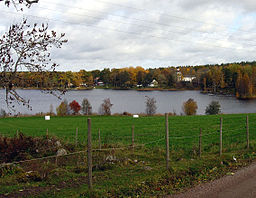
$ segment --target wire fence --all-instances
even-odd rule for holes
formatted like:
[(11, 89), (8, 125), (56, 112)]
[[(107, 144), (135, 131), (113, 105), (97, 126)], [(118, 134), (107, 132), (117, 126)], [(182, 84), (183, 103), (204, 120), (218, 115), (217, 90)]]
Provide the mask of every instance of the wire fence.
[[(232, 118), (212, 117), (212, 119), (207, 119), (204, 124), (203, 116), (201, 122), (197, 120), (188, 122), (176, 122), (173, 124), (173, 117), (168, 118), (169, 123), (168, 127), (169, 137), (168, 152), (172, 154), (166, 158), (164, 151), (166, 147), (166, 127), (164, 127), (164, 118), (161, 123), (156, 123), (156, 127), (152, 124), (141, 126), (136, 123), (132, 123), (124, 125), (119, 128), (118, 125), (114, 127), (110, 125), (105, 129), (95, 125), (91, 128), (92, 137), (91, 141), (92, 145), (92, 161), (95, 166), (99, 166), (117, 155), (121, 158), (124, 152), (135, 151), (141, 149), (149, 148), (148, 152), (154, 148), (160, 148), (162, 160), (160, 164), (162, 170), (164, 161), (170, 161), (175, 153), (182, 151), (183, 158), (192, 158), (201, 157), (201, 155), (213, 154), (220, 155), (226, 152), (234, 152), (248, 149), (256, 146), (256, 127), (254, 118), (247, 122), (248, 117), (246, 115), (242, 116), (235, 116)], [(11, 133), (17, 135), (21, 132), (28, 133), (31, 131), (37, 131), (34, 135), (42, 136), (51, 139), (51, 135), (57, 135), (63, 133), (68, 137), (61, 136), (62, 141), (75, 145), (76, 150), (59, 155), (52, 153), (52, 155), (0, 164), (0, 168), (16, 165), (23, 166), (23, 164), (29, 164), (29, 168), (44, 164), (43, 162), (50, 162), (58, 166), (65, 166), (69, 164), (76, 164), (88, 166), (88, 149), (87, 145), (88, 137), (86, 133), (88, 125), (74, 127), (55, 129), (48, 128), (42, 129), (39, 127), (28, 127), (20, 125), (15, 132)], [(1, 132), (1, 134), (10, 136), (9, 132)], [(27, 152), (21, 148), (18, 153)], [(56, 145), (55, 152), (59, 149)], [(4, 155), (12, 154), (5, 152)], [(181, 117), (183, 120), (187, 121), (185, 118)]]

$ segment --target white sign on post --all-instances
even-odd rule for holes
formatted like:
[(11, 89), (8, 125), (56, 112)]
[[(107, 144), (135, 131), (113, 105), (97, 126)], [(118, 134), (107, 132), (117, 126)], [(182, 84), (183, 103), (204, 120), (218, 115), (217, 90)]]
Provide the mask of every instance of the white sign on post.
[(133, 118), (139, 118), (139, 115), (133, 115)]
[(45, 116), (45, 120), (50, 120), (50, 116)]

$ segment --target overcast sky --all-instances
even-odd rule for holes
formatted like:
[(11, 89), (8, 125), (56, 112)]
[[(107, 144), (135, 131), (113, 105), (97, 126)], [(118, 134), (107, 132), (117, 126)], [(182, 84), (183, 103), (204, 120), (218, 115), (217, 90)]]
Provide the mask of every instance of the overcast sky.
[(69, 42), (63, 48), (53, 51), (52, 55), (55, 61), (60, 64), (58, 70), (65, 71), (78, 71), (82, 69), (88, 70), (108, 68), (119, 68), (131, 66), (141, 66), (145, 68), (151, 68), (173, 66), (194, 65), (249, 61), (256, 60), (256, 0), (174, 0), (170, 1), (164, 0), (81, 0), (39, 0), (39, 4), (34, 4), (30, 9), (26, 9), (22, 12), (17, 12), (14, 7), (6, 8), (3, 2), (0, 3), (0, 35), (6, 32), (10, 24), (21, 21), (23, 16), (28, 18), (30, 22), (47, 22), (51, 28), (60, 33), (64, 32)]

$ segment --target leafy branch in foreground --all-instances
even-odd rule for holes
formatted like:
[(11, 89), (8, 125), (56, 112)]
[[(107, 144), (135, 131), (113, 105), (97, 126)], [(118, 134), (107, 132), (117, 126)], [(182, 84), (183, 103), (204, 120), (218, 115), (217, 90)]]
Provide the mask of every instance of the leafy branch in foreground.
[[(14, 111), (14, 101), (21, 103), (29, 108), (31, 108), (29, 104), (29, 100), (26, 100), (15, 91), (14, 86), (15, 80), (19, 77), (17, 73), (19, 71), (37, 72), (41, 73), (40, 78), (35, 79), (40, 88), (44, 82), (44, 72), (49, 71), (55, 71), (55, 69), (58, 65), (51, 60), (50, 55), (50, 49), (54, 47), (57, 48), (61, 48), (62, 45), (68, 41), (64, 38), (65, 34), (63, 33), (59, 35), (54, 31), (48, 31), (48, 24), (43, 24), (39, 25), (36, 23), (32, 25), (28, 24), (26, 19), (23, 19), (21, 23), (12, 25), (9, 29), (0, 39), (0, 87), (4, 88), (6, 92), (5, 97), (6, 102), (9, 108), (12, 108)], [(53, 94), (55, 94), (50, 90), (46, 90)]]

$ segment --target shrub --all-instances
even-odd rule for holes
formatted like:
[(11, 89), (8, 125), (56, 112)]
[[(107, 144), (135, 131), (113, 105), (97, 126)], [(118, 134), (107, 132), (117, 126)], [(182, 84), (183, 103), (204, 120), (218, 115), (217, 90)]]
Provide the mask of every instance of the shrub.
[(123, 114), (121, 115), (127, 116), (131, 116), (132, 114), (128, 112), (123, 112)]
[(102, 104), (101, 105), (99, 109), (99, 114), (102, 115), (111, 115), (111, 106), (112, 108), (113, 104), (111, 104), (110, 98), (106, 98), (108, 99), (104, 99)]
[(190, 98), (185, 102), (183, 104), (183, 110), (186, 115), (195, 115), (198, 108), (196, 101), (195, 101), (191, 98)]
[(63, 116), (68, 115), (68, 106), (65, 102), (61, 102), (61, 103), (56, 109), (57, 115), (59, 116)]
[(72, 111), (74, 115), (77, 115), (81, 108), (81, 107), (77, 101), (73, 100), (69, 105), (69, 106)]
[(156, 101), (154, 97), (150, 98), (151, 97), (146, 96), (146, 114), (148, 115), (152, 115), (156, 113), (156, 109), (157, 109), (156, 105)]
[(44, 137), (37, 137), (25, 136), (24, 134), (20, 133), (19, 134), (19, 135), (12, 138), (10, 137), (4, 137), (0, 136), (0, 164), (4, 162), (9, 162), (16, 161), (25, 160), (33, 158), (46, 156), (56, 154), (58, 148), (57, 147), (57, 139), (52, 137), (48, 139)]
[(53, 105), (51, 103), (50, 108), (49, 115), (52, 116), (54, 116), (55, 115), (53, 111)]
[(6, 117), (7, 115), (6, 111), (3, 109), (1, 109), (0, 112), (0, 117)]
[(82, 106), (81, 110), (84, 116), (85, 115), (91, 115), (92, 113), (92, 107), (89, 101), (87, 100), (89, 99), (84, 98), (82, 102)]
[(215, 115), (221, 113), (221, 106), (218, 101), (213, 101), (206, 107), (205, 112), (205, 114), (210, 115)]

